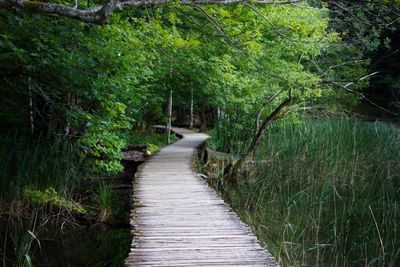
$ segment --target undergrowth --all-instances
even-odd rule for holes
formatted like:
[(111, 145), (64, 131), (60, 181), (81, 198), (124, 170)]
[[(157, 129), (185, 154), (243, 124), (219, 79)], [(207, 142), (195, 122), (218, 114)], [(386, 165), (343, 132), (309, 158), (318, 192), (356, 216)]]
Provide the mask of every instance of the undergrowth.
[(23, 198), (24, 187), (30, 187), (38, 189), (44, 189), (49, 187), (53, 187), (60, 193), (65, 196), (70, 195), (82, 176), (82, 171), (80, 168), (80, 163), (72, 146), (63, 140), (48, 141), (44, 136), (33, 140), (16, 133), (11, 133), (0, 136), (0, 199), (6, 200)]
[[(80, 181), (85, 178), (107, 180), (110, 176), (91, 175), (85, 167), (84, 160), (79, 158), (80, 152), (69, 140), (54, 138), (50, 139), (43, 136), (27, 136), (13, 132), (0, 135), (0, 257), (4, 266), (31, 266), (43, 258), (40, 244), (47, 228), (55, 228), (62, 232), (66, 225), (77, 227), (80, 221), (107, 223), (114, 219), (119, 223), (125, 211), (124, 198), (113, 191), (110, 182), (95, 183), (96, 187), (91, 193), (93, 197), (86, 197), (87, 190), (80, 191)], [(146, 144), (153, 154), (166, 144), (167, 135), (150, 132), (131, 131), (125, 136), (127, 142), (135, 144)], [(39, 233), (35, 228), (44, 230)], [(80, 203), (85, 198), (86, 202)], [(177, 139), (173, 134), (173, 140)], [(73, 231), (69, 227), (67, 231)]]

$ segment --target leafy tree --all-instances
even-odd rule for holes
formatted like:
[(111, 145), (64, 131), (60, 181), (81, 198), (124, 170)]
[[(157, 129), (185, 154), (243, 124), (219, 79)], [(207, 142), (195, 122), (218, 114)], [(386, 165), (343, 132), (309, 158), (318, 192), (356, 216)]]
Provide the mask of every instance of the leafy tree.
[[(140, 49), (142, 44), (127, 21), (116, 18), (114, 25), (101, 28), (76, 23), (63, 19), (55, 21), (49, 18), (33, 18), (23, 13), (16, 16), (10, 13), (3, 13), (7, 19), (2, 21), (0, 27), (4, 33), (1, 37), (1, 71), (2, 81), (0, 85), (2, 92), (9, 97), (2, 99), (2, 119), (3, 127), (18, 123), (15, 128), (28, 130), (31, 126), (29, 120), (30, 115), (36, 135), (46, 131), (48, 136), (63, 136), (73, 141), (83, 137), (79, 142), (87, 158), (94, 162), (94, 166), (98, 165), (98, 171), (115, 172), (121, 168), (118, 162), (120, 150), (124, 143), (117, 130), (128, 127), (135, 113), (135, 105), (141, 102), (140, 92), (145, 90), (138, 85), (150, 77), (151, 71), (145, 62), (145, 54), (132, 53), (131, 49)], [(97, 161), (104, 158), (111, 159), (106, 163)]]

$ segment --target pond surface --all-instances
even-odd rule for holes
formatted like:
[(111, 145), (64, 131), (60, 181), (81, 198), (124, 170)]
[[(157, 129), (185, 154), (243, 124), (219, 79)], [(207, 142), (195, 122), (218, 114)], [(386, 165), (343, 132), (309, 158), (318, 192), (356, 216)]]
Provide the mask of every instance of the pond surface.
[[(96, 212), (77, 218), (76, 224), (57, 224), (47, 223), (41, 227), (37, 225), (30, 234), (28, 230), (34, 228), (27, 222), (22, 225), (0, 220), (0, 266), (19, 266), (17, 258), (19, 254), (19, 263), (25, 261), (25, 252), (18, 251), (29, 251), (27, 256), (32, 262), (33, 266), (81, 267), (124, 266), (124, 262), (129, 253), (132, 239), (129, 221), (132, 198), (132, 181), (137, 168), (143, 161), (132, 160), (128, 162), (124, 162), (125, 168), (123, 172), (111, 177), (104, 177), (100, 179), (82, 180), (76, 194), (82, 200), (82, 204), (92, 207), (96, 207), (96, 193), (101, 183), (107, 183), (112, 189), (112, 217), (105, 223), (97, 223)], [(26, 248), (26, 240), (33, 240), (30, 247)], [(37, 240), (31, 238), (31, 233), (35, 235)], [(45, 216), (40, 222), (46, 221)]]
[(130, 229), (105, 227), (104, 225), (95, 225), (90, 228), (84, 227), (78, 227), (67, 231), (63, 233), (58, 229), (54, 230), (48, 229), (43, 229), (40, 235), (41, 250), (36, 249), (33, 260), (35, 266), (81, 267), (88, 266), (92, 267), (101, 266), (124, 266), (124, 261), (129, 251), (131, 240)]

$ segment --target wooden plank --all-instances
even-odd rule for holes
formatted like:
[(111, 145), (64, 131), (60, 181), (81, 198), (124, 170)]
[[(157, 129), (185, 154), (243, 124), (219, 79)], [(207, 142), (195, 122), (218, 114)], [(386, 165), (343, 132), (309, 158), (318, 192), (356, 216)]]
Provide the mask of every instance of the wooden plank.
[(173, 130), (184, 138), (164, 148), (140, 167), (133, 183), (133, 202), (131, 214), (131, 222), (133, 238), (130, 252), (125, 262), (126, 266), (255, 266), (279, 266), (270, 253), (262, 247), (251, 231), (219, 196), (204, 180), (196, 175), (193, 170), (193, 160), (197, 146), (201, 145), (209, 136), (197, 133), (185, 129), (175, 128)]

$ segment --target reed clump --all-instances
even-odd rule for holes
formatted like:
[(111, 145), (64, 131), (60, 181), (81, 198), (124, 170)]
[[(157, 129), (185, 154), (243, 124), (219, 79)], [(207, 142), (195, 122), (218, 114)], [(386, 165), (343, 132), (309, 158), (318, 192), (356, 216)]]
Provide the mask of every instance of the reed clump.
[(242, 174), (240, 186), (236, 189), (231, 189), (224, 195), (244, 220), (251, 225), (254, 231), (273, 253), (283, 266), (400, 266), (400, 235), (399, 231), (400, 213), (400, 136), (399, 129), (383, 123), (362, 122), (348, 119), (338, 120), (316, 120), (306, 119), (298, 123), (282, 123), (274, 125), (266, 135), (254, 158), (253, 164)]
[(99, 209), (100, 209), (97, 220), (100, 222), (105, 222), (109, 220), (111, 218), (112, 214), (112, 205), (113, 195), (112, 190), (110, 185), (103, 183), (101, 183), (97, 193), (96, 195), (96, 199), (98, 203)]

